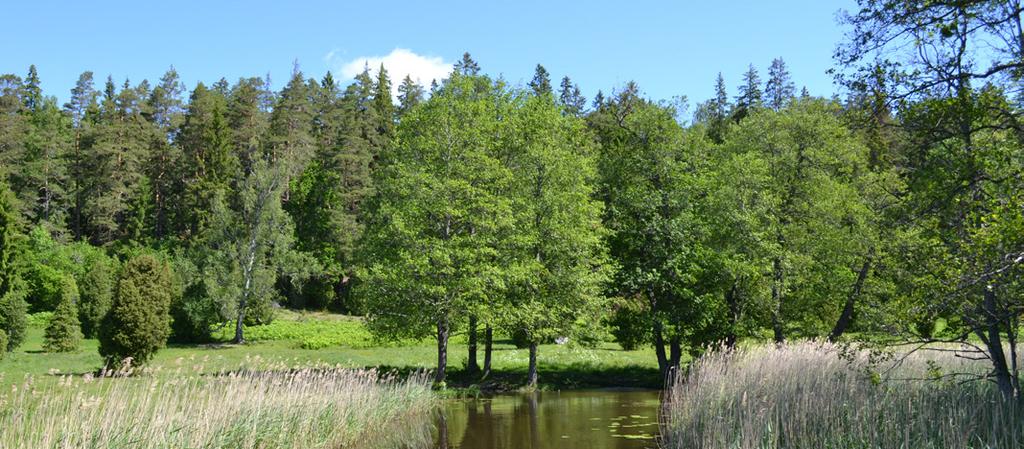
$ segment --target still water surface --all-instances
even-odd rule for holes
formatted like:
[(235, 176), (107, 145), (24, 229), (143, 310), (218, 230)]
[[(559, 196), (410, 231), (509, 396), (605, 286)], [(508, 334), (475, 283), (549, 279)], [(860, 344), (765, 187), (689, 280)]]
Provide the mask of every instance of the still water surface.
[(438, 420), (435, 436), (435, 448), (442, 449), (643, 449), (657, 448), (659, 399), (659, 391), (573, 391), (569, 392), (541, 392), (533, 394), (509, 395), (449, 402)]

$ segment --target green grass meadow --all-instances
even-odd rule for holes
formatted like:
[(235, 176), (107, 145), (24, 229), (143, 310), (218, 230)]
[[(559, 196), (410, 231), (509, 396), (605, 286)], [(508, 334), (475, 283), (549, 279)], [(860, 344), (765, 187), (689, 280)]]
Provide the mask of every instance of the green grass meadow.
[[(432, 339), (383, 342), (375, 340), (359, 318), (335, 314), (282, 311), (270, 325), (246, 327), (245, 331), (248, 342), (240, 345), (219, 342), (201, 345), (170, 345), (157, 353), (146, 368), (156, 375), (186, 370), (199, 374), (211, 374), (264, 363), (280, 363), (298, 367), (313, 364), (325, 364), (353, 368), (380, 368), (384, 371), (396, 370), (400, 375), (436, 367), (436, 345)], [(624, 352), (617, 343), (604, 342), (593, 348), (570, 343), (542, 345), (539, 352), (540, 388), (547, 389), (618, 387), (660, 387), (656, 359), (652, 348)], [(43, 351), (43, 320), (35, 318), (28, 330), (26, 341), (16, 352), (9, 353), (0, 364), (0, 378), (15, 381), (27, 375), (41, 377), (58, 374), (81, 375), (98, 371), (104, 365), (97, 351), (98, 340), (85, 339), (78, 351), (71, 353), (47, 353)], [(517, 388), (525, 380), (529, 351), (516, 348), (509, 340), (495, 337), (491, 374), (487, 379), (465, 372), (468, 350), (465, 334), (453, 335), (449, 348), (449, 387), (506, 391)], [(230, 330), (226, 328), (217, 335), (223, 342), (228, 340)], [(483, 364), (483, 342), (478, 347), (478, 363)]]

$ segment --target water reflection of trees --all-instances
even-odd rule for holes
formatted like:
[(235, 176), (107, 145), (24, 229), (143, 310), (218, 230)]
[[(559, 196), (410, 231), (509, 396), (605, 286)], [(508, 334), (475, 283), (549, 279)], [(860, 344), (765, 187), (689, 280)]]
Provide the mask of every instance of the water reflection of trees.
[[(657, 446), (655, 442), (613, 436), (608, 426), (618, 418), (621, 424), (634, 423), (634, 419), (622, 422), (623, 417), (642, 414), (656, 426), (659, 412), (657, 405), (641, 405), (649, 396), (634, 400), (621, 397), (621, 393), (604, 392), (600, 393), (569, 395), (549, 392), (525, 394), (519, 396), (465, 401), (451, 404), (446, 414), (437, 419), (435, 437), (435, 449), (546, 449), (570, 446), (591, 449), (638, 449)], [(658, 429), (644, 427), (632, 430), (656, 433)], [(616, 428), (619, 433), (631, 432), (628, 425)]]

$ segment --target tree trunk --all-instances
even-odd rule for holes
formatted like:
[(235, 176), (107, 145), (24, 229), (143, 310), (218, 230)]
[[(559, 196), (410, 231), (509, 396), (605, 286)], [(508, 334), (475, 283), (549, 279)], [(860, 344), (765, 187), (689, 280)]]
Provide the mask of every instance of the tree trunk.
[(485, 349), (484, 360), (483, 375), (484, 377), (488, 376), (491, 372), (492, 351), (493, 343), (493, 328), (488, 324), (485, 328), (485, 343), (484, 341)]
[(773, 270), (772, 295), (773, 306), (772, 321), (774, 339), (777, 344), (782, 344), (785, 340), (782, 313), (783, 291), (784, 274), (781, 257), (776, 257), (773, 261)]
[(238, 344), (244, 343), (243, 332), (243, 325), (245, 313), (245, 308), (244, 303), (239, 312), (236, 323), (234, 336), (233, 343)]
[(669, 386), (673, 384), (680, 367), (681, 359), (681, 340), (679, 336), (673, 336), (670, 342), (670, 355), (669, 366), (665, 380), (665, 385)]
[(529, 416), (531, 449), (534, 449), (543, 447), (540, 436), (539, 421), (539, 393), (535, 391), (528, 393), (527, 397)]
[(449, 326), (446, 320), (442, 319), (437, 322), (437, 368), (435, 374), (435, 385), (440, 386), (444, 384), (446, 376), (447, 358), (447, 350), (449, 334)]
[(476, 373), (480, 371), (479, 365), (477, 362), (477, 317), (474, 315), (470, 315), (468, 329), (468, 351), (467, 372), (472, 373)]
[(656, 320), (654, 323), (653, 333), (655, 349), (661, 375), (663, 380), (667, 378), (669, 363), (665, 351), (665, 343), (663, 335), (663, 324)]
[(869, 252), (861, 267), (856, 280), (848, 296), (842, 312), (828, 338), (829, 342), (836, 342), (842, 335), (850, 325), (852, 318), (856, 301), (860, 294), (871, 267), (873, 256), (872, 252)]
[(438, 413), (437, 426), (437, 448), (442, 449), (446, 449), (450, 448), (450, 441), (448, 425), (446, 417), (444, 413)]
[(725, 340), (725, 344), (727, 348), (731, 349), (735, 347), (737, 342), (737, 332), (740, 310), (738, 298), (738, 284), (734, 281), (731, 288), (726, 293), (725, 299), (729, 309), (730, 314), (729, 319), (729, 328)]
[(535, 389), (538, 381), (537, 360), (538, 344), (535, 342), (531, 342), (529, 346), (529, 360), (527, 382), (527, 387), (531, 389)]
[(996, 295), (992, 288), (988, 287), (984, 292), (983, 313), (986, 328), (983, 335), (979, 335), (986, 344), (993, 366), (993, 371), (999, 389), (1005, 400), (1013, 400), (1017, 396), (1001, 340), (1001, 328), (1004, 321), (1000, 316), (996, 300)]

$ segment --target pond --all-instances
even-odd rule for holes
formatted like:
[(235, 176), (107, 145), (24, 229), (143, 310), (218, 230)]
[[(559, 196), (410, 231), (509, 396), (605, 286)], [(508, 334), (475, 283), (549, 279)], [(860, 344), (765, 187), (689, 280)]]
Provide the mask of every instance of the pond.
[(660, 391), (569, 391), (497, 396), (486, 398), (451, 401), (446, 404), (444, 413), (439, 416), (434, 438), (437, 449), (644, 449), (657, 447)]

